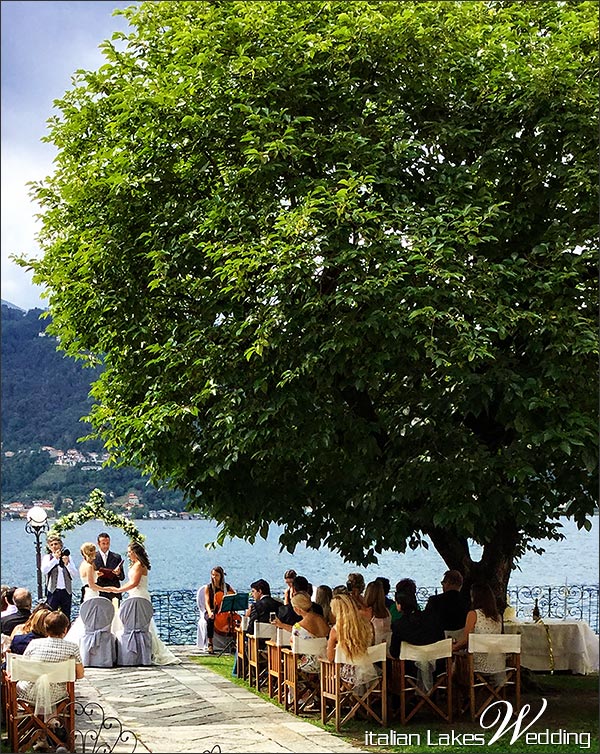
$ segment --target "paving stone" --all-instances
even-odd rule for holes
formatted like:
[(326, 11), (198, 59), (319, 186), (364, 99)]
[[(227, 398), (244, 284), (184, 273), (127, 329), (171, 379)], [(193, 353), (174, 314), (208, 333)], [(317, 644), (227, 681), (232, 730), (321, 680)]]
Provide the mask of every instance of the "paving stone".
[[(183, 661), (181, 665), (141, 668), (86, 669), (86, 677), (77, 684), (77, 699), (83, 703), (99, 703), (107, 716), (115, 717), (138, 737), (136, 754), (207, 753), (218, 743), (223, 754), (263, 752), (278, 754), (292, 753), (305, 754), (355, 754), (362, 750), (258, 697), (248, 689), (243, 688), (203, 667), (189, 661), (189, 656), (194, 653), (192, 647), (171, 647)], [(123, 744), (114, 749), (116, 754), (133, 750)]]

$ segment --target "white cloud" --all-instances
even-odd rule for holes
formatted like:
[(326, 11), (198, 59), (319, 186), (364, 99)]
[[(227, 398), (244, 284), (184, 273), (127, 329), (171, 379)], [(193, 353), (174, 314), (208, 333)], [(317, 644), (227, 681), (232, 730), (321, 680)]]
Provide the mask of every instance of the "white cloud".
[(46, 132), (46, 122), (53, 113), (53, 101), (61, 97), (71, 85), (71, 76), (78, 69), (96, 70), (105, 61), (97, 45), (111, 37), (113, 31), (127, 29), (123, 17), (112, 17), (112, 11), (135, 3), (114, 1), (68, 2), (53, 0), (49, 2), (2, 2), (0, 7), (2, 15), (2, 168), (1, 297), (25, 309), (47, 305), (40, 298), (41, 288), (32, 284), (31, 275), (8, 258), (14, 253), (28, 257), (40, 255), (35, 238), (39, 226), (35, 216), (40, 210), (31, 200), (26, 182), (41, 180), (51, 172), (54, 147), (39, 140)]
[(43, 305), (40, 300), (41, 288), (32, 284), (31, 274), (10, 260), (12, 254), (29, 258), (39, 256), (39, 248), (35, 240), (39, 225), (35, 215), (39, 213), (39, 207), (30, 198), (27, 183), (44, 177), (51, 169), (52, 153), (48, 144), (45, 149), (34, 150), (18, 145), (2, 155), (2, 200), (1, 225), (2, 297), (26, 309)]

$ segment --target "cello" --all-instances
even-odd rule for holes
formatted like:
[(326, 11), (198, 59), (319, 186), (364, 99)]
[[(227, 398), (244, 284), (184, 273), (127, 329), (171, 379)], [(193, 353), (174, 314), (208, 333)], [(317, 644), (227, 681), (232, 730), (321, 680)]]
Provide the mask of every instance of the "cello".
[[(234, 636), (235, 628), (239, 627), (241, 623), (241, 616), (236, 612), (231, 611), (227, 612), (221, 612), (221, 605), (226, 592), (219, 591), (214, 594), (214, 628), (216, 632), (223, 636), (229, 637)], [(235, 594), (235, 590), (230, 590), (226, 594)]]

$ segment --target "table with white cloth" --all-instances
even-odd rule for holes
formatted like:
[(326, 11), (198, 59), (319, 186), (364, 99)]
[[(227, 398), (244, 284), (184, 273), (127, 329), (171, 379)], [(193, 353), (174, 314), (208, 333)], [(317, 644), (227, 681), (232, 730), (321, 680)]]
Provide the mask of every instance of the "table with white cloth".
[[(542, 619), (542, 622), (504, 622), (504, 633), (521, 634), (521, 665), (533, 671), (568, 670), (577, 674), (587, 674), (599, 671), (599, 640), (586, 621)], [(554, 667), (551, 662), (551, 650), (553, 655)]]

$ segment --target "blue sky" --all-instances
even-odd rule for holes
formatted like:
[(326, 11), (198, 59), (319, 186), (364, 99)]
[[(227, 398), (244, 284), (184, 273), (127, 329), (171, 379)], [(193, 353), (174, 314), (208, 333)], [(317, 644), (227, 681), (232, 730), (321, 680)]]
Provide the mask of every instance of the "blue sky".
[(118, 30), (127, 30), (124, 18), (111, 16), (114, 9), (126, 7), (135, 3), (115, 0), (69, 1), (2, 0), (0, 5), (1, 21), (1, 123), (2, 183), (1, 250), (2, 256), (1, 297), (25, 309), (46, 305), (40, 298), (41, 288), (32, 285), (30, 275), (10, 261), (9, 254), (16, 253), (34, 256), (39, 252), (35, 239), (37, 224), (35, 218), (38, 208), (29, 198), (26, 182), (42, 179), (51, 172), (55, 148), (39, 141), (46, 131), (46, 121), (53, 113), (53, 102), (71, 87), (71, 76), (78, 68), (96, 70), (104, 61), (98, 45)]

